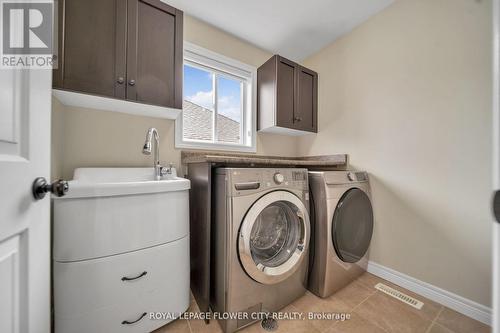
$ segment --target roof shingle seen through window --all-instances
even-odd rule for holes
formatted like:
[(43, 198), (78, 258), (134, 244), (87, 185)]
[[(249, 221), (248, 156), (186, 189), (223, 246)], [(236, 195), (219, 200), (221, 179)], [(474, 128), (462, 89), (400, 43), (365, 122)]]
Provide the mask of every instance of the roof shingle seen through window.
[[(183, 138), (190, 140), (195, 140), (212, 141), (212, 117), (213, 111), (196, 104), (187, 100), (183, 100)], [(220, 114), (217, 114), (217, 142), (240, 143), (240, 123), (232, 119)]]

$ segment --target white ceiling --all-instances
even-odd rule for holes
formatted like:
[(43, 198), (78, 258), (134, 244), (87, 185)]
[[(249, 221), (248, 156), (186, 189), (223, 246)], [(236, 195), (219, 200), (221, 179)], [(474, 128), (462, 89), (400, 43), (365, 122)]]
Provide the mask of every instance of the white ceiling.
[(277, 54), (299, 61), (314, 53), (349, 31), (389, 5), (394, 0), (162, 0), (167, 3), (182, 10), (186, 13), (273, 53)]

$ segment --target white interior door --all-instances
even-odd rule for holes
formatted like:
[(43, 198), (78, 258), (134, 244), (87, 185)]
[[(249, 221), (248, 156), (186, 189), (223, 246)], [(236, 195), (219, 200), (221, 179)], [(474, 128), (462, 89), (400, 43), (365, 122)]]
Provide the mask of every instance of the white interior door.
[(43, 200), (35, 201), (31, 191), (32, 182), (37, 177), (42, 176), (49, 179), (51, 88), (51, 70), (33, 69), (35, 70), (0, 69), (0, 293), (0, 333), (21, 332), (50, 332), (50, 200), (48, 195)]

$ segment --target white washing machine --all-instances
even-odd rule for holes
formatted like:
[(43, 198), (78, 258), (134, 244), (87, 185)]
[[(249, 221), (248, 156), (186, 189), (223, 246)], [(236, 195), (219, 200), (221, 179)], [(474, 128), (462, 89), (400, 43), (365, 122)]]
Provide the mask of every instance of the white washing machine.
[(311, 220), (313, 239), (311, 247), (311, 264), (309, 280), (309, 290), (321, 297), (328, 297), (354, 280), (366, 271), (368, 260), (369, 247), (372, 236), (374, 222), (368, 173), (364, 172), (338, 171), (325, 171), (323, 172), (309, 172), (309, 180), (311, 199)]
[(239, 318), (218, 318), (224, 332), (234, 332), (259, 320), (258, 313), (278, 311), (303, 295), (307, 289), (308, 255), (310, 234), (308, 177), (306, 169), (248, 168), (216, 168), (214, 189), (215, 213), (212, 226), (212, 257), (211, 307), (214, 313), (224, 313), (239, 314)]

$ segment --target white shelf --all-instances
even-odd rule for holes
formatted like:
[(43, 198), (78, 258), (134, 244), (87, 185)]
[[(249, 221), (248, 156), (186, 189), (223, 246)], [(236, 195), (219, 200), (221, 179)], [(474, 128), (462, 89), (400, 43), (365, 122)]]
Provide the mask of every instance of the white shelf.
[(129, 114), (141, 116), (152, 117), (167, 119), (176, 119), (180, 113), (181, 109), (170, 108), (117, 99), (93, 95), (68, 91), (56, 89), (52, 89), (53, 96), (60, 101), (63, 105), (109, 111)]

